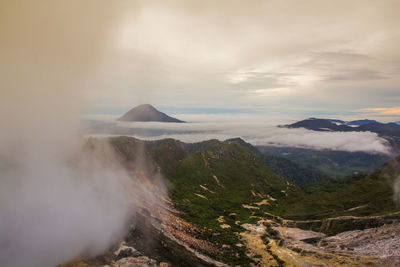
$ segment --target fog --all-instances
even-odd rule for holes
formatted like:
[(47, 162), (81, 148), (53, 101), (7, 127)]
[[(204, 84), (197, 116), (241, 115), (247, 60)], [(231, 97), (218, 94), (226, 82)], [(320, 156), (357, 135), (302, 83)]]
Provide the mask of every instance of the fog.
[(102, 252), (121, 239), (142, 201), (155, 199), (133, 176), (129, 176), (119, 163), (113, 151), (106, 142), (99, 142), (89, 150), (82, 149), (86, 141), (81, 136), (80, 114), (87, 104), (86, 97), (99, 81), (92, 78), (98, 64), (103, 64), (104, 55), (109, 55), (114, 33), (123, 8), (117, 5), (110, 6), (104, 1), (34, 1), (0, 1), (0, 126), (0, 266), (54, 266), (82, 256), (94, 256)]
[(302, 148), (323, 149), (353, 152), (363, 152), (375, 154), (388, 154), (392, 153), (390, 146), (386, 140), (371, 132), (319, 132), (307, 130), (302, 128), (296, 129), (283, 128), (276, 126), (292, 122), (286, 118), (271, 118), (253, 115), (237, 115), (177, 115), (176, 117), (187, 121), (188, 123), (129, 122), (115, 122), (116, 116), (90, 116), (85, 119), (91, 119), (92, 126), (89, 129), (90, 135), (130, 135), (142, 139), (152, 140), (166, 138), (172, 138), (187, 142), (196, 142), (211, 139), (225, 140), (229, 138), (240, 137), (252, 144), (258, 146), (286, 146)]

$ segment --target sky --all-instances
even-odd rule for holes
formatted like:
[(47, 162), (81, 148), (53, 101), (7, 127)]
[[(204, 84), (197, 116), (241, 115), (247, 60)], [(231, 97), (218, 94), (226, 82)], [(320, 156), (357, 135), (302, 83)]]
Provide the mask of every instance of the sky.
[(256, 1), (143, 1), (125, 5), (116, 24), (112, 42), (96, 71), (94, 81), (102, 80), (102, 85), (90, 97), (89, 113), (109, 113), (120, 114), (137, 104), (150, 103), (163, 110), (174, 113), (250, 113), (297, 116), (348, 116), (356, 118), (369, 117), (398, 117), (400, 113), (400, 56), (399, 1)]
[[(4, 61), (3, 80), (10, 78), (12, 62), (17, 62), (17, 72), (32, 73), (42, 70), (41, 75), (35, 75), (35, 79), (57, 79), (81, 75), (79, 84), (64, 83), (55, 88), (56, 94), (65, 97), (67, 91), (74, 91), (75, 97), (81, 101), (82, 114), (122, 114), (137, 104), (149, 103), (166, 112), (174, 114), (258, 114), (270, 116), (380, 118), (387, 121), (399, 119), (400, 115), (400, 31), (399, 0), (314, 1), (280, 0), (226, 1), (192, 1), (188, 0), (146, 1), (60, 1), (57, 6), (49, 0), (41, 0), (34, 4), (25, 0), (7, 1), (0, 0), (0, 14), (2, 18), (0, 47)], [(69, 102), (77, 103), (68, 94)], [(35, 80), (34, 85), (43, 82)]]

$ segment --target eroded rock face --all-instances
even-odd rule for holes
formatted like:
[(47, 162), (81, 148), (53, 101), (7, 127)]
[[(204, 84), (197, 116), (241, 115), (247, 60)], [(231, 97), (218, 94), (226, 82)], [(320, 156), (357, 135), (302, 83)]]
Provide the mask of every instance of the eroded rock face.
[(132, 257), (136, 258), (142, 256), (142, 253), (135, 249), (135, 248), (128, 246), (127, 246), (125, 242), (122, 242), (119, 247), (114, 253), (116, 256), (116, 261), (117, 261), (124, 258)]
[(320, 239), (326, 236), (325, 234), (308, 230), (303, 230), (298, 228), (280, 227), (274, 227), (273, 229), (277, 230), (283, 238), (297, 240), (302, 240), (300, 241), (308, 240), (313, 238), (317, 239), (319, 238)]
[[(292, 227), (286, 227), (274, 220), (262, 219), (261, 216), (259, 222), (252, 224), (248, 223), (242, 224), (243, 232), (239, 233), (241, 239), (249, 257), (254, 260), (256, 266), (368, 266), (400, 266), (400, 223), (396, 222), (373, 228), (343, 232), (333, 236), (327, 236), (323, 233)], [(74, 265), (66, 265), (70, 267), (97, 266), (120, 267), (190, 266), (225, 266), (224, 263), (216, 261), (211, 258), (207, 258), (199, 252), (204, 244), (198, 244), (188, 237), (189, 231), (184, 235), (185, 222), (178, 218), (169, 218), (169, 223), (163, 226), (162, 220), (147, 221), (148, 217), (155, 213), (142, 213), (143, 225), (139, 223), (130, 237), (116, 247), (110, 255), (106, 254), (95, 261), (88, 261), (78, 262)], [(156, 240), (148, 250), (142, 250), (150, 243), (139, 243), (144, 240), (141, 231), (151, 231)], [(163, 253), (175, 256), (178, 261), (162, 260)], [(185, 244), (191, 244), (191, 247), (185, 247)], [(173, 228), (172, 224), (176, 224)]]
[(300, 228), (304, 230), (311, 230), (320, 232), (324, 233), (328, 235), (335, 235), (342, 232), (348, 231), (369, 229), (370, 228), (376, 228), (384, 225), (396, 223), (396, 222), (400, 221), (400, 212), (393, 213), (381, 216), (368, 216), (362, 217), (348, 216), (344, 216), (333, 218), (329, 218), (321, 220), (296, 221), (288, 220), (281, 220), (282, 226), (296, 228)]
[(157, 261), (153, 259), (151, 259), (145, 256), (142, 256), (138, 257), (129, 257), (123, 258), (110, 265), (110, 267), (155, 267), (159, 266), (157, 263)]
[(322, 239), (319, 246), (327, 250), (339, 252), (346, 252), (351, 251), (359, 255), (374, 256), (382, 258), (391, 258), (400, 264), (400, 223), (396, 223), (385, 225), (380, 227), (362, 230), (350, 231), (344, 232), (334, 236)]
[(400, 223), (396, 222), (373, 228), (343, 232), (334, 236), (328, 236), (320, 232), (305, 230), (293, 227), (285, 227), (273, 220), (265, 220), (260, 219), (256, 224), (247, 224), (241, 225), (247, 230), (240, 234), (248, 250), (248, 255), (262, 266), (279, 266), (283, 264), (287, 266), (400, 266)]

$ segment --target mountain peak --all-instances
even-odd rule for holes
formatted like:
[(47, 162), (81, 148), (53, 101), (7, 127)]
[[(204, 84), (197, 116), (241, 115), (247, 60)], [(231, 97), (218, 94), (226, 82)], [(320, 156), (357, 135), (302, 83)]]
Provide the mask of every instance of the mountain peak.
[(145, 109), (158, 110), (156, 109), (150, 104), (142, 104), (137, 106), (134, 108)]
[(124, 121), (135, 122), (133, 121), (142, 122), (148, 122), (152, 121), (159, 122), (173, 122), (180, 123), (185, 122), (172, 117), (171, 117), (164, 113), (159, 111), (151, 105), (149, 104), (142, 104), (133, 108), (127, 112), (121, 117), (117, 120), (120, 121)]

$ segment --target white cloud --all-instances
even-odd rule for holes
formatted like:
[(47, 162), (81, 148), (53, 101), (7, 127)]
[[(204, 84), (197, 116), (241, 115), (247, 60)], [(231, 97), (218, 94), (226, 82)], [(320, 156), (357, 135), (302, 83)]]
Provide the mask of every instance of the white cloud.
[[(196, 142), (211, 139), (215, 139), (224, 140), (230, 138), (240, 137), (254, 145), (290, 146), (294, 147), (320, 149), (336, 150), (354, 152), (381, 153), (386, 154), (391, 153), (390, 147), (387, 141), (374, 133), (368, 132), (317, 132), (304, 129), (293, 129), (276, 127), (261, 117), (248, 115), (215, 115), (211, 116), (187, 115), (178, 117), (190, 122), (188, 123), (179, 124), (171, 123), (145, 122), (119, 122), (114, 124), (110, 129), (115, 126), (121, 129), (113, 132), (116, 134), (131, 135), (143, 139), (152, 139), (172, 138), (187, 142)], [(107, 129), (103, 134), (111, 133)]]

